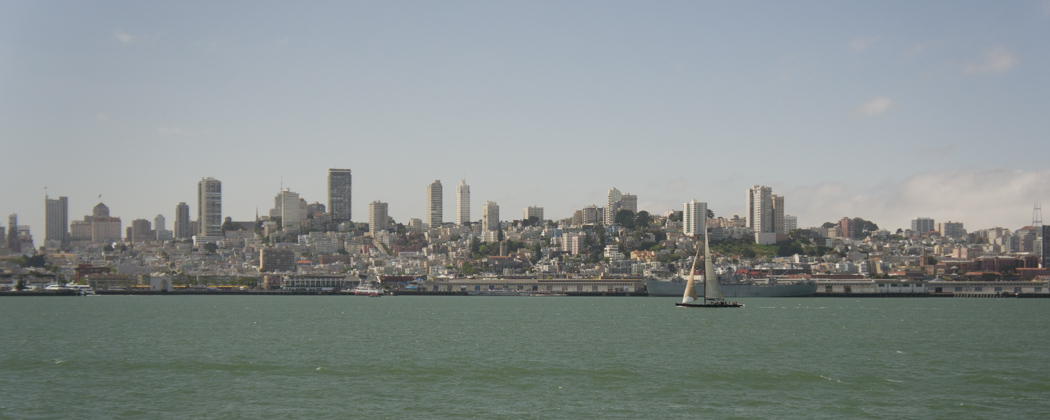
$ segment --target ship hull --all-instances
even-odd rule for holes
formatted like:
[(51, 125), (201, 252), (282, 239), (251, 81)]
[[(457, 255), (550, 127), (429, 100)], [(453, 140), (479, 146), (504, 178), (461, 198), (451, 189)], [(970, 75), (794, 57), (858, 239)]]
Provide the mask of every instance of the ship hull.
[[(799, 297), (812, 296), (816, 294), (817, 287), (815, 283), (776, 284), (774, 285), (742, 284), (731, 283), (719, 285), (724, 298), (743, 297)], [(663, 281), (650, 279), (645, 282), (649, 296), (658, 297), (681, 297), (685, 292), (686, 282)], [(704, 288), (703, 284), (696, 284), (697, 293), (703, 296)]]

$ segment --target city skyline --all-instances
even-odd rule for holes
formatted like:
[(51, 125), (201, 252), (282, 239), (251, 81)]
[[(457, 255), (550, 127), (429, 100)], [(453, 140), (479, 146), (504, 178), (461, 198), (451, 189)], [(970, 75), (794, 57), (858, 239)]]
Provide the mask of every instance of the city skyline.
[(353, 168), (353, 220), (364, 221), (370, 201), (387, 202), (394, 220), (424, 219), (419, 193), (430, 181), (470, 179), (474, 216), (486, 201), (498, 202), (511, 215), (531, 205), (542, 206), (548, 219), (564, 218), (589, 205), (605, 206), (611, 186), (638, 196), (637, 209), (659, 214), (696, 197), (720, 217), (746, 214), (739, 192), (759, 183), (787, 198), (786, 210), (803, 227), (858, 216), (888, 229), (906, 228), (916, 216), (963, 222), (972, 229), (1029, 225), (1033, 206), (1050, 199), (1050, 173), (1040, 151), (1050, 132), (1042, 117), (1050, 113), (1047, 44), (1050, 35), (1050, 1), (853, 4), (822, 2), (724, 4), (700, 3), (632, 3), (428, 4), (424, 3), (334, 4), (305, 8), (272, 3), (255, 3), (249, 15), (236, 5), (202, 3), (14, 2), (0, 4), (0, 138), (9, 157), (1, 167), (0, 214), (17, 214), (41, 244), (45, 234), (44, 195), (68, 197), (70, 222), (89, 212), (99, 196), (125, 222), (171, 214), (176, 203), (187, 202), (197, 212), (193, 183), (208, 175), (222, 181), (222, 216), (249, 221), (284, 184), (310, 202), (327, 202), (327, 168)]

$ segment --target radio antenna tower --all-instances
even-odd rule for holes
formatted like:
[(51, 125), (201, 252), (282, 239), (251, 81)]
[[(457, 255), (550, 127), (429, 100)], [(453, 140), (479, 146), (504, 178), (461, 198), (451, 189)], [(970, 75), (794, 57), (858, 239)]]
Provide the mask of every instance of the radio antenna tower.
[(1033, 210), (1033, 217), (1032, 226), (1038, 229), (1043, 225), (1042, 221), (1041, 206), (1039, 203), (1035, 203)]

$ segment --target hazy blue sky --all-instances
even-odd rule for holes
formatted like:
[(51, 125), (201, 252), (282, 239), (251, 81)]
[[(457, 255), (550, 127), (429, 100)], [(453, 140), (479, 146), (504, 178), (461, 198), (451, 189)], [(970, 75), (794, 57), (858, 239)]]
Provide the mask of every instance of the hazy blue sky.
[(196, 182), (209, 175), (223, 181), (223, 215), (246, 221), (270, 208), (282, 182), (310, 202), (326, 202), (326, 170), (331, 167), (353, 169), (353, 219), (366, 222), (369, 201), (386, 201), (395, 220), (424, 219), (425, 185), (439, 178), (445, 187), (445, 219), (452, 220), (455, 186), (464, 176), (471, 187), (473, 220), (487, 199), (500, 204), (502, 220), (519, 219), (525, 206), (542, 205), (547, 218), (560, 219), (589, 204), (603, 205), (609, 187), (638, 195), (640, 209), (660, 214), (696, 197), (720, 215), (744, 214), (745, 190), (756, 183), (771, 186), (804, 228), (844, 217), (862, 217), (894, 230), (918, 216), (965, 222), (967, 229), (1029, 225), (1034, 203), (1046, 200), (1050, 219), (1050, 98), (1050, 1), (615, 2), (611, 1), (294, 2), (22, 1), (0, 0), (0, 216), (16, 212), (41, 243), (44, 236), (44, 186), (51, 196), (69, 196), (71, 220), (87, 215), (99, 196), (124, 223), (161, 214), (172, 220), (175, 204), (185, 200), (196, 214)]

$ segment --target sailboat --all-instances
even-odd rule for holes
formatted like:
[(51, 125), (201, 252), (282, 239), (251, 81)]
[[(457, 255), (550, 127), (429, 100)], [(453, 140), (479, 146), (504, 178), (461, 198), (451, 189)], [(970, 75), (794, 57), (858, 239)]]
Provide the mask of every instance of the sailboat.
[(742, 307), (743, 305), (736, 302), (730, 302), (725, 300), (721, 292), (718, 280), (714, 272), (713, 264), (709, 249), (708, 236), (705, 229), (704, 240), (704, 296), (702, 302), (697, 302), (699, 297), (696, 291), (694, 276), (696, 269), (697, 260), (699, 259), (699, 246), (695, 256), (687, 283), (682, 302), (674, 304), (679, 307), (698, 307), (721, 308)]

